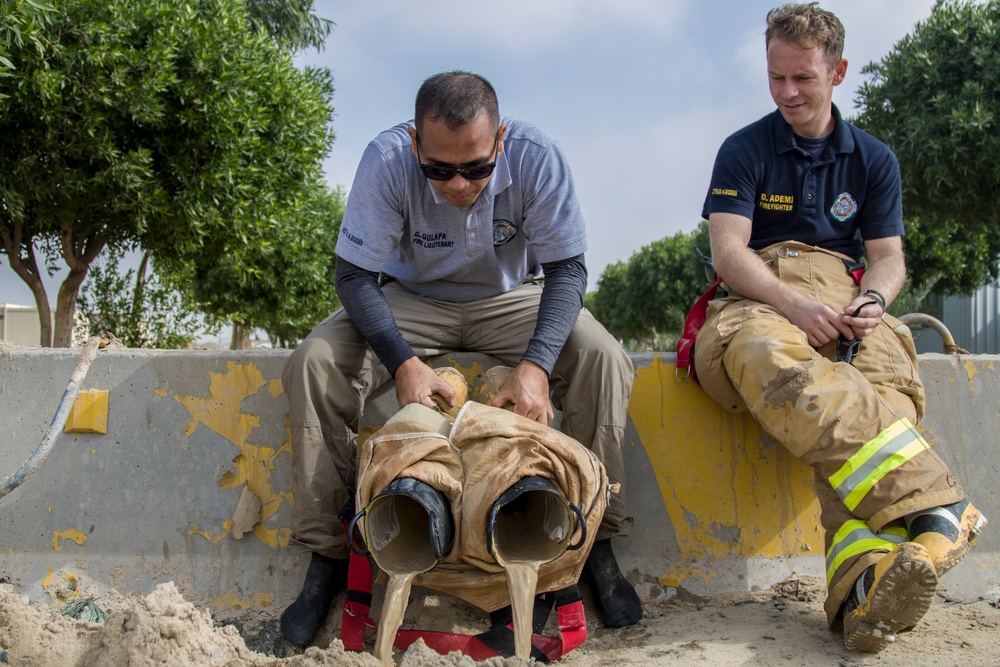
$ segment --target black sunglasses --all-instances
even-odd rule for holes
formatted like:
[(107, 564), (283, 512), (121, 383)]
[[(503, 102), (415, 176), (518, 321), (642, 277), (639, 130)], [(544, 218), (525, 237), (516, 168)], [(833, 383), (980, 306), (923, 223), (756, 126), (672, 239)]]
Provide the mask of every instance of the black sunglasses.
[[(851, 340), (847, 340), (841, 335), (838, 340), (837, 351), (837, 360), (850, 364), (856, 356), (860, 353), (861, 343), (861, 339), (857, 337)], [(873, 300), (862, 304), (853, 312), (852, 317), (858, 317), (862, 308), (868, 305), (881, 305), (877, 301)]]
[[(417, 157), (420, 168), (427, 179), (438, 181), (449, 181), (456, 175), (460, 175), (467, 180), (479, 180), (489, 177), (495, 169), (496, 161), (459, 167), (427, 164), (423, 163), (420, 156), (420, 146), (419, 135), (415, 135), (416, 139)], [(499, 128), (495, 138), (494, 155), (498, 149), (499, 133)]]

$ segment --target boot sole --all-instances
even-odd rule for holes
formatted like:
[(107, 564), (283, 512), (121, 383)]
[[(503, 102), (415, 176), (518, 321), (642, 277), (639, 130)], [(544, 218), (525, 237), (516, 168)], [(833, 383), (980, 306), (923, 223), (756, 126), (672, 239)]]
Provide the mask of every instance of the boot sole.
[(867, 603), (849, 613), (844, 621), (844, 634), (845, 646), (850, 650), (871, 653), (879, 652), (895, 641), (897, 634), (916, 625), (932, 605), (937, 585), (937, 575), (932, 561), (923, 546), (912, 543), (905, 543), (885, 557), (895, 559), (871, 588)]

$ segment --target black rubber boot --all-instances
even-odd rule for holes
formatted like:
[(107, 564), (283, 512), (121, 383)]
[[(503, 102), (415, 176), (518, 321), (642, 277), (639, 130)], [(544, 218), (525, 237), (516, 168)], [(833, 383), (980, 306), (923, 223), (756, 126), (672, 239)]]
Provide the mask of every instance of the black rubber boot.
[(583, 570), (591, 590), (596, 607), (601, 614), (607, 627), (617, 628), (634, 624), (640, 620), (643, 612), (640, 600), (634, 589), (621, 573), (611, 546), (610, 538), (595, 542)]
[(336, 595), (347, 587), (349, 558), (333, 559), (314, 552), (299, 597), (282, 613), (280, 625), (282, 633), (288, 641), (300, 647), (309, 644), (313, 639), (326, 618), (332, 601)]

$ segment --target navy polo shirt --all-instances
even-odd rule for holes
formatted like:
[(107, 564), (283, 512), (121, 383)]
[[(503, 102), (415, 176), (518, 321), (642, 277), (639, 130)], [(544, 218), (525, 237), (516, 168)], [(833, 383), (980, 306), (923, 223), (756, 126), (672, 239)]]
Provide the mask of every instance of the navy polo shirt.
[(859, 260), (864, 256), (863, 241), (903, 235), (900, 171), (896, 157), (884, 143), (843, 120), (838, 109), (834, 105), (835, 128), (830, 142), (817, 159), (797, 144), (793, 131), (777, 110), (730, 136), (719, 149), (703, 211), (705, 219), (713, 212), (733, 213), (753, 220), (749, 248), (759, 250), (775, 243), (792, 240), (842, 253)]

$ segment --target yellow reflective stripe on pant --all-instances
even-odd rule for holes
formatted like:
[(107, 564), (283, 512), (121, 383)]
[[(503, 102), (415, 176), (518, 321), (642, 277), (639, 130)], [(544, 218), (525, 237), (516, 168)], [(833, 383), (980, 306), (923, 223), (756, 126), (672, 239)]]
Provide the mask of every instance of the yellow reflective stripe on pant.
[(826, 555), (828, 586), (832, 581), (833, 575), (846, 560), (874, 550), (881, 550), (890, 551), (898, 544), (905, 542), (908, 538), (906, 528), (894, 526), (886, 528), (885, 532), (877, 534), (872, 531), (866, 522), (859, 520), (851, 520), (844, 523), (837, 532)]
[(828, 480), (849, 510), (853, 511), (868, 493), (886, 474), (909, 461), (930, 447), (906, 418), (892, 424), (860, 449)]

